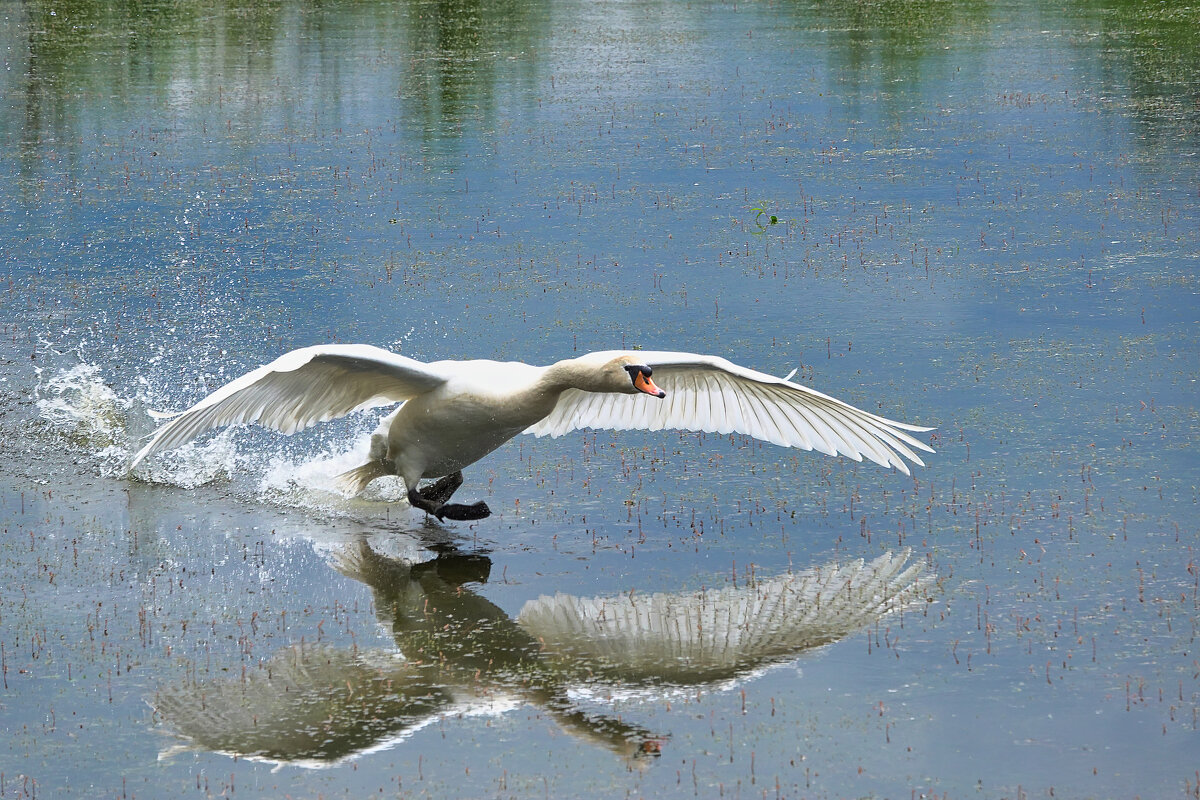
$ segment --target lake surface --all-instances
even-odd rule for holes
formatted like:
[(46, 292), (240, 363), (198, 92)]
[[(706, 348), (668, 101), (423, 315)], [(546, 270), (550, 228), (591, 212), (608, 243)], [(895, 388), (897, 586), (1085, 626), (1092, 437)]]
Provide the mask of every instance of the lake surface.
[[(1200, 20), (1195, 9), (1121, 2), (755, 2), (47, 3), (2, 7), (0, 265), (0, 797), (1194, 797), (1200, 789), (1200, 486), (1196, 264), (1200, 253)], [(798, 381), (894, 419), (934, 426), (927, 466), (902, 473), (729, 436), (589, 431), (558, 439), (520, 438), (468, 470), (462, 498), (487, 500), (495, 515), (478, 523), (437, 524), (412, 511), (386, 482), (354, 501), (331, 493), (332, 476), (358, 462), (379, 414), (363, 413), (289, 438), (248, 427), (208, 437), (127, 474), (127, 460), (157, 419), (292, 348), (325, 342), (367, 342), (422, 359), (479, 357), (543, 363), (590, 350), (629, 347), (707, 352)]]

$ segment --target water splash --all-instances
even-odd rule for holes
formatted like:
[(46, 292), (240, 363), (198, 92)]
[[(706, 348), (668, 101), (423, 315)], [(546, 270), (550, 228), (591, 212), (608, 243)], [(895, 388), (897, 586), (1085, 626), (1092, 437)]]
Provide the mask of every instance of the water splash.
[[(334, 486), (337, 475), (366, 461), (370, 431), (377, 421), (370, 412), (296, 440), (236, 425), (158, 455), (129, 470), (131, 456), (142, 446), (144, 437), (168, 415), (150, 410), (144, 381), (135, 380), (138, 389), (124, 394), (108, 383), (99, 365), (83, 362), (56, 371), (40, 369), (35, 390), (37, 418), (31, 428), (55, 448), (67, 443), (73, 451), (73, 462), (91, 468), (104, 477), (191, 489), (214, 484), (231, 484), (248, 499), (284, 507), (316, 510), (341, 516), (372, 502), (393, 502), (405, 496), (404, 485), (397, 479), (380, 479), (359, 498), (347, 500)], [(237, 476), (243, 476), (245, 486), (237, 487)]]
[(119, 397), (113, 389), (105, 383), (96, 365), (81, 363), (40, 383), (36, 391), (39, 416), (48, 431), (83, 447), (97, 450), (126, 444), (125, 419), (131, 404), (127, 399)]
[(128, 472), (128, 463), (134, 452), (129, 449), (125, 454), (123, 475), (127, 474), (144, 482), (190, 489), (217, 483), (228, 483), (246, 461), (236, 445), (237, 432), (233, 428), (222, 430), (211, 438), (197, 442), (192, 442), (141, 463), (132, 472)]
[[(258, 489), (258, 500), (285, 506), (336, 513), (348, 511), (364, 504), (380, 502), (395, 502), (406, 496), (406, 489), (400, 477), (388, 476), (375, 480), (359, 497), (347, 498), (335, 487), (337, 476), (367, 462), (371, 430), (375, 417), (368, 413), (362, 416), (370, 426), (355, 426), (349, 436), (339, 437), (327, 435), (316, 450), (271, 457), (266, 463), (258, 468), (261, 473)], [(347, 449), (346, 442), (352, 442), (353, 446)]]
[(99, 474), (111, 476), (120, 472), (127, 457), (129, 445), (126, 422), (133, 403), (117, 394), (104, 380), (98, 367), (87, 363), (80, 363), (42, 380), (47, 370), (37, 370), (39, 381), (34, 391), (38, 416), (29, 429), (32, 436), (57, 447), (66, 446), (71, 450), (74, 462), (90, 463)]

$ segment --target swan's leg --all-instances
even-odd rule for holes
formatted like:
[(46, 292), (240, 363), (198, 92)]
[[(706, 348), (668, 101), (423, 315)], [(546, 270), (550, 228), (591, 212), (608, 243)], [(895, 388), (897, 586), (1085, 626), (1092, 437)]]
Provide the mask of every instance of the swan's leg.
[(464, 479), (461, 470), (449, 475), (445, 476), (433, 483), (417, 491), (424, 500), (438, 503), (445, 503), (463, 483)]
[(445, 503), (443, 498), (447, 498), (461, 485), (462, 479), (461, 472), (441, 479), (422, 492), (412, 489), (408, 490), (408, 500), (412, 506), (436, 517), (440, 520), (445, 519), (460, 521), (466, 521), (482, 519), (490, 515), (490, 510), (483, 500), (469, 505), (465, 504)]
[(443, 503), (427, 499), (420, 494), (416, 489), (409, 489), (407, 496), (410, 503), (413, 507), (424, 511), (429, 514), (436, 516)]

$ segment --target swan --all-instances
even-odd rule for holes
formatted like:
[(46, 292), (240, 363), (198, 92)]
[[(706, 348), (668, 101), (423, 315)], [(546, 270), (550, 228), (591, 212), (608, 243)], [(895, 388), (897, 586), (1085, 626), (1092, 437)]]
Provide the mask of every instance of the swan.
[[(783, 379), (740, 366), (716, 356), (687, 353), (619, 350), (595, 352), (543, 366), (486, 360), (422, 362), (365, 344), (329, 344), (296, 349), (220, 388), (161, 427), (131, 461), (130, 470), (155, 453), (180, 446), (208, 430), (225, 425), (254, 422), (287, 434), (363, 409), (402, 403), (375, 431), (368, 462), (337, 477), (338, 487), (355, 495), (377, 477), (397, 474), (404, 482), (411, 505), (443, 520), (478, 520), (491, 514), (485, 502), (463, 504), (447, 502), (463, 481), (462, 470), (521, 433), (557, 437), (578, 428), (655, 430), (670, 428), (725, 434), (740, 433), (783, 446), (872, 461), (910, 474), (904, 459), (925, 466), (915, 451), (935, 452), (910, 434), (933, 430), (882, 418), (790, 380), (795, 370)], [(438, 479), (418, 490), (421, 478)]]

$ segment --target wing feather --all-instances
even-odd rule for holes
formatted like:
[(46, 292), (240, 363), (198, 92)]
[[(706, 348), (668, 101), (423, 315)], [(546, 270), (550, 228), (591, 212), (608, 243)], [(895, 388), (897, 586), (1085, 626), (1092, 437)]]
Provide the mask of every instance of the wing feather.
[(818, 451), (831, 456), (837, 454), (837, 448), (830, 436), (830, 432), (823, 419), (819, 414), (817, 409), (809, 406), (799, 406), (795, 408), (799, 417), (809, 425), (809, 429), (816, 438), (815, 446)]
[(908, 473), (907, 460), (923, 466), (915, 451), (933, 452), (931, 448), (911, 435), (931, 428), (898, 422), (860, 409), (797, 383), (742, 367), (721, 358), (687, 353), (630, 351), (628, 355), (653, 369), (655, 381), (668, 395), (662, 400), (645, 395), (594, 394), (572, 389), (563, 392), (551, 414), (525, 431), (540, 436), (559, 436), (579, 428), (659, 430), (669, 428), (726, 434), (740, 433), (780, 445), (869, 460)]
[[(819, 416), (826, 425), (831, 433), (831, 439), (841, 445), (843, 454), (857, 461), (861, 461), (864, 450), (869, 452), (870, 448), (859, 437), (856, 433), (844, 424), (837, 409), (819, 403), (814, 405), (814, 413)], [(885, 456), (884, 467), (888, 464)], [(877, 461), (876, 457), (871, 459)]]
[(788, 437), (793, 446), (810, 452), (814, 447), (813, 442), (814, 435), (810, 425), (804, 423), (803, 408), (797, 408), (794, 414), (782, 415), (782, 419), (788, 424)]
[[(890, 448), (919, 466), (925, 466), (923, 461), (907, 443), (914, 441), (911, 437), (901, 431), (895, 430), (882, 425), (877, 434), (885, 452)], [(921, 447), (920, 442), (915, 442), (917, 448)]]
[(707, 385), (707, 376), (702, 374), (695, 374), (690, 376), (690, 391), (686, 392), (692, 417), (697, 420), (697, 424), (701, 430), (713, 430), (711, 418), (710, 407), (711, 388)]
[(685, 418), (698, 418), (698, 406), (701, 399), (707, 392), (697, 387), (697, 375), (688, 375), (680, 379), (681, 390), (668, 395), (667, 399), (678, 409), (672, 408), (670, 413), (666, 415), (669, 419), (677, 414)]
[(297, 349), (227, 384), (161, 427), (133, 459), (131, 468), (150, 455), (183, 444), (210, 429), (232, 424), (255, 422), (285, 433), (294, 433), (313, 424), (341, 417), (355, 410), (400, 402), (441, 386), (449, 377), (428, 365), (369, 345), (327, 345)]
[(771, 426), (770, 412), (765, 406), (758, 387), (753, 384), (746, 386), (746, 397), (753, 417), (752, 430), (755, 437), (784, 447), (784, 442), (779, 435), (777, 427), (772, 433)]
[[(633, 413), (632, 426), (634, 429), (653, 430), (660, 430), (665, 426), (661, 417), (657, 412), (657, 410), (645, 404), (633, 404)], [(617, 398), (617, 395), (609, 395), (609, 397)]]
[(791, 446), (791, 439), (785, 436), (781, 422), (789, 416), (774, 413), (778, 400), (770, 395), (767, 387), (760, 386), (755, 388), (760, 411), (759, 415), (767, 431), (771, 436), (770, 441), (781, 446)]
[(714, 422), (714, 429), (716, 433), (723, 434), (733, 433), (733, 428), (730, 421), (733, 416), (731, 405), (736, 402), (736, 395), (726, 386), (717, 381), (710, 378), (708, 388), (712, 393), (715, 401), (715, 405), (719, 407), (718, 417)]

